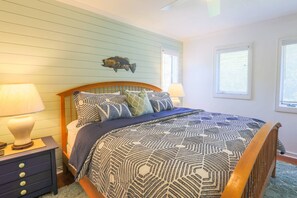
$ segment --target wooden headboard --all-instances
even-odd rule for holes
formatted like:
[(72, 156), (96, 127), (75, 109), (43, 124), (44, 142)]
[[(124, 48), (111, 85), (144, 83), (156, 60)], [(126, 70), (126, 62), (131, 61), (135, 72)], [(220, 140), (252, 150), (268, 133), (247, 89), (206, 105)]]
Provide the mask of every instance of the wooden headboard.
[(73, 93), (76, 91), (85, 91), (93, 93), (110, 93), (120, 91), (122, 95), (123, 94), (125, 90), (130, 90), (139, 91), (143, 89), (156, 91), (158, 92), (162, 90), (158, 87), (146, 83), (129, 81), (112, 81), (110, 82), (102, 82), (76, 87), (65, 91), (58, 94), (56, 94), (60, 96), (61, 103), (60, 101), (61, 107), (61, 127), (62, 143), (62, 147), (63, 153), (67, 153), (66, 149), (67, 141), (67, 130), (66, 126), (72, 121), (77, 119), (77, 116), (75, 107), (73, 99)]

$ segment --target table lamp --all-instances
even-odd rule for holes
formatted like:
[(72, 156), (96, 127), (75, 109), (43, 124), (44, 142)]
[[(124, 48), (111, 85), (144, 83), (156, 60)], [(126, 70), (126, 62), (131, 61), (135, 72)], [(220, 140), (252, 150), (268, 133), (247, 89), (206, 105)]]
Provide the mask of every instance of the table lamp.
[(180, 99), (180, 97), (184, 97), (184, 92), (183, 87), (181, 83), (174, 83), (170, 85), (168, 91), (170, 95), (174, 106), (180, 106), (181, 104), (179, 97)]
[(13, 116), (8, 122), (8, 128), (13, 135), (15, 139), (12, 149), (17, 150), (27, 148), (32, 146), (33, 142), (30, 135), (34, 125), (35, 119), (31, 116), (27, 114), (38, 112), (44, 110), (44, 106), (40, 96), (36, 88), (33, 84), (5, 84), (0, 86), (0, 117), (8, 117)]

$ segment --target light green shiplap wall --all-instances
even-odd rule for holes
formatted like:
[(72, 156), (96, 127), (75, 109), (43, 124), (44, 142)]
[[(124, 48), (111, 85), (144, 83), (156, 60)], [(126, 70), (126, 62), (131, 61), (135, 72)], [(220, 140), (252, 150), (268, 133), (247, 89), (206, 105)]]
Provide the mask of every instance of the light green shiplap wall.
[[(182, 56), (182, 43), (178, 41), (137, 28), (93, 13), (52, 0), (0, 0), (0, 83), (33, 83), (37, 86), (46, 107), (45, 111), (32, 115), (37, 119), (32, 134), (33, 138), (51, 135), (60, 145), (60, 107), (59, 98), (56, 94), (70, 88), (96, 82), (120, 80), (140, 81), (160, 86), (161, 82), (160, 76), (161, 68), (161, 48), (167, 48), (179, 51)], [(136, 73), (120, 70), (116, 73), (111, 69), (100, 66), (103, 59), (114, 55), (128, 57), (131, 63), (137, 63)], [(13, 138), (6, 126), (8, 118), (0, 118), (0, 141), (13, 142)], [(57, 150), (58, 165), (61, 165), (61, 151)]]

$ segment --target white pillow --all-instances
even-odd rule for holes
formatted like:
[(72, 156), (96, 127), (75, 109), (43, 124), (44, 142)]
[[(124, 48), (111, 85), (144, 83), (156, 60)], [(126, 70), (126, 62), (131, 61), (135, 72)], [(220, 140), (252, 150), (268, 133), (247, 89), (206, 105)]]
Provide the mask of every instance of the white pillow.
[[(78, 122), (78, 120), (75, 120), (71, 122), (67, 125), (67, 128), (66, 126), (68, 132), (67, 141), (67, 151), (70, 155), (73, 145), (74, 147), (74, 145), (78, 131), (84, 126), (79, 127), (76, 127), (76, 126)], [(83, 125), (85, 126), (87, 125)]]
[(68, 132), (74, 130), (76, 130), (77, 127), (76, 126), (78, 122), (78, 120), (75, 120), (71, 122), (66, 126)]

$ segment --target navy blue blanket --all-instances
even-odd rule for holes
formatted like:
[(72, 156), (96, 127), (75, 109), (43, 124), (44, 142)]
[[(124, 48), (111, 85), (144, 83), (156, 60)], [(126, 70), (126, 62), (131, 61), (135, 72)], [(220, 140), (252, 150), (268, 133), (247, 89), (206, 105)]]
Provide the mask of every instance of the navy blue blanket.
[(163, 111), (156, 113), (146, 114), (141, 116), (129, 118), (125, 118), (114, 120), (110, 120), (103, 122), (98, 122), (87, 125), (81, 129), (77, 135), (75, 143), (73, 147), (69, 162), (77, 171), (77, 175), (79, 173), (91, 149), (98, 139), (110, 131), (115, 129), (124, 127), (149, 121), (156, 119), (164, 118), (170, 116), (184, 113), (188, 113), (194, 111), (194, 109), (184, 108), (176, 108), (169, 111)]

